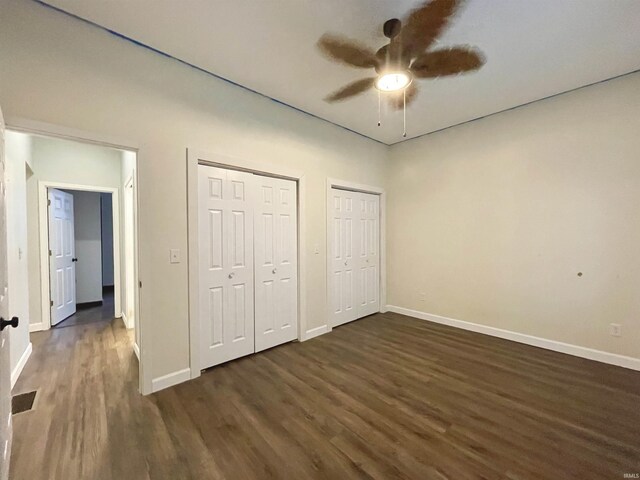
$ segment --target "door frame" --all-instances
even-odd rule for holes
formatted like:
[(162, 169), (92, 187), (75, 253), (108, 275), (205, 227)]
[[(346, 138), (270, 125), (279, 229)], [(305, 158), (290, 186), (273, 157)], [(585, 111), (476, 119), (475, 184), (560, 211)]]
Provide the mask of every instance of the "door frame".
[(298, 273), (298, 342), (307, 339), (306, 300), (306, 253), (305, 224), (306, 212), (305, 207), (306, 185), (305, 175), (301, 172), (280, 167), (268, 162), (247, 160), (216, 153), (207, 153), (187, 148), (187, 193), (188, 215), (188, 280), (190, 365), (191, 379), (199, 377), (201, 373), (199, 353), (199, 343), (200, 325), (198, 316), (199, 292), (198, 267), (199, 256), (198, 239), (198, 164), (206, 165), (296, 181), (297, 185)]
[(38, 184), (38, 220), (39, 230), (41, 291), (41, 308), (42, 312), (41, 321), (41, 328), (30, 328), (30, 331), (47, 330), (51, 329), (51, 311), (50, 307), (51, 297), (50, 283), (49, 244), (49, 229), (48, 192), (51, 188), (63, 190), (81, 191), (112, 194), (113, 241), (114, 257), (114, 308), (116, 318), (122, 318), (121, 285), (121, 258), (120, 221), (119, 188), (83, 185), (41, 180)]
[(327, 306), (327, 331), (330, 332), (334, 326), (332, 322), (331, 307), (331, 277), (330, 273), (332, 269), (331, 254), (331, 248), (333, 236), (332, 207), (332, 189), (337, 189), (378, 195), (380, 197), (379, 218), (379, 309), (381, 313), (387, 312), (386, 305), (386, 194), (385, 189), (381, 187), (367, 185), (340, 179), (331, 178), (327, 178), (326, 193), (326, 259), (327, 263), (326, 278)]
[[(138, 295), (139, 289), (135, 287), (138, 281), (139, 261), (137, 252), (138, 238), (137, 205), (137, 166), (135, 166), (128, 179), (123, 182), (122, 203), (123, 213), (125, 215), (127, 205), (125, 199), (127, 187), (130, 183), (133, 191), (132, 208), (132, 214), (133, 230), (132, 234), (133, 246), (133, 279), (134, 297), (133, 301), (134, 305), (134, 340), (133, 349), (140, 362), (140, 348), (138, 344), (138, 338), (140, 338), (140, 328), (138, 314), (138, 305), (139, 297)], [(126, 225), (124, 223), (125, 219), (123, 214), (122, 220), (123, 242), (122, 249), (126, 261)], [(123, 319), (125, 319), (125, 325), (129, 324), (129, 320), (126, 316), (123, 303), (122, 310)], [(122, 290), (126, 292), (126, 262), (125, 263), (125, 280)]]
[[(103, 146), (131, 152), (136, 155), (135, 167), (136, 177), (136, 194), (133, 206), (134, 210), (136, 235), (135, 240), (135, 252), (136, 266), (139, 266), (140, 250), (139, 241), (140, 235), (139, 218), (139, 177), (137, 173), (142, 158), (139, 144), (130, 138), (123, 137), (72, 128), (65, 126), (39, 121), (17, 116), (5, 117), (6, 129), (29, 134), (62, 139), (88, 144)], [(151, 332), (151, 328), (146, 328), (146, 319), (141, 313), (141, 290), (142, 284), (139, 269), (136, 269), (136, 276), (135, 281), (138, 286), (135, 293), (135, 312), (138, 322), (140, 343), (139, 378), (138, 390), (141, 394), (146, 395), (152, 393), (152, 377), (151, 334), (145, 335), (146, 332)]]

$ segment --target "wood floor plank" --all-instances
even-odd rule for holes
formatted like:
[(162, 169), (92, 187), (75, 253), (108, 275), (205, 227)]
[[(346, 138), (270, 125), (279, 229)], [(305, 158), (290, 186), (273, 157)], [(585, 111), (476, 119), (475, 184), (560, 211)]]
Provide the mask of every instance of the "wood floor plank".
[(82, 311), (83, 323), (32, 335), (34, 351), (13, 393), (39, 390), (33, 410), (15, 415), (11, 479), (173, 480), (178, 479), (448, 479), (535, 480), (624, 478), (624, 474), (640, 473), (640, 373), (391, 313), (377, 314), (343, 326), (307, 342), (287, 344), (210, 369), (199, 378), (144, 398), (137, 393), (138, 367), (130, 335), (120, 320), (109, 320), (104, 308), (93, 321), (90, 311)]

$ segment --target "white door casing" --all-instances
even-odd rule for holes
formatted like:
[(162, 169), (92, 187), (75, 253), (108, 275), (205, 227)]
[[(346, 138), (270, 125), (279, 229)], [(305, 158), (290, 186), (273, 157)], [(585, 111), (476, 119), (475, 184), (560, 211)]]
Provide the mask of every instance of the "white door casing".
[(357, 257), (358, 265), (358, 279), (356, 280), (357, 290), (356, 296), (357, 300), (357, 319), (379, 312), (379, 241), (380, 196), (366, 193), (358, 193), (357, 203), (359, 220)]
[(298, 338), (297, 305), (298, 290), (297, 267), (297, 190), (295, 181), (258, 175), (254, 175), (254, 222), (255, 304), (255, 348), (257, 352)]
[[(135, 273), (134, 269), (135, 257), (134, 250), (135, 252), (135, 230), (134, 209), (133, 205), (135, 196), (134, 187), (134, 179), (133, 174), (125, 184), (123, 193), (124, 201), (124, 250), (125, 260), (124, 265), (125, 269), (124, 296), (124, 312), (127, 328), (133, 328), (135, 321)], [(136, 344), (138, 344), (137, 337), (136, 331)]]
[(50, 272), (51, 325), (56, 325), (76, 312), (75, 244), (73, 195), (51, 187), (48, 192), (49, 206), (48, 210), (49, 216), (49, 251)]
[(253, 179), (250, 173), (198, 165), (198, 190), (199, 200), (198, 219), (200, 260), (199, 265), (199, 316), (201, 324), (200, 360), (202, 369), (240, 357), (254, 352), (254, 281), (253, 258), (253, 209), (250, 197), (250, 190)]
[[(8, 480), (12, 435), (11, 410), (11, 379), (10, 354), (10, 338), (9, 329), (0, 330), (0, 480)], [(7, 236), (6, 213), (5, 140), (5, 132), (3, 116), (0, 109), (0, 316), (5, 320), (9, 320), (8, 289)]]
[(331, 188), (329, 225), (330, 239), (329, 255), (331, 255), (328, 286), (330, 307), (329, 314), (329, 324), (334, 327), (377, 312), (380, 308), (380, 195)]

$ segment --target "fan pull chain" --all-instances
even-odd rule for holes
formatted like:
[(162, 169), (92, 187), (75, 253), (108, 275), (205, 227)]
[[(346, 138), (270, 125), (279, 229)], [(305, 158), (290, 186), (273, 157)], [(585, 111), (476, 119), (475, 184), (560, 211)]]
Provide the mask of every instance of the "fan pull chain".
[(381, 93), (379, 89), (378, 90), (378, 124), (377, 124), (379, 128), (381, 125)]
[(403, 91), (403, 137), (407, 138), (406, 137), (407, 135), (406, 132), (406, 87)]

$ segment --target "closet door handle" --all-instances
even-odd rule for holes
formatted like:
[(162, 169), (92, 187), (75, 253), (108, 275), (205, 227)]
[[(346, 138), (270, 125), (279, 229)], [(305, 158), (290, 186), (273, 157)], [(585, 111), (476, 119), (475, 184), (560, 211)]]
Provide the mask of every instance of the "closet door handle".
[(72, 262), (77, 262), (78, 260), (78, 258), (72, 258)]

